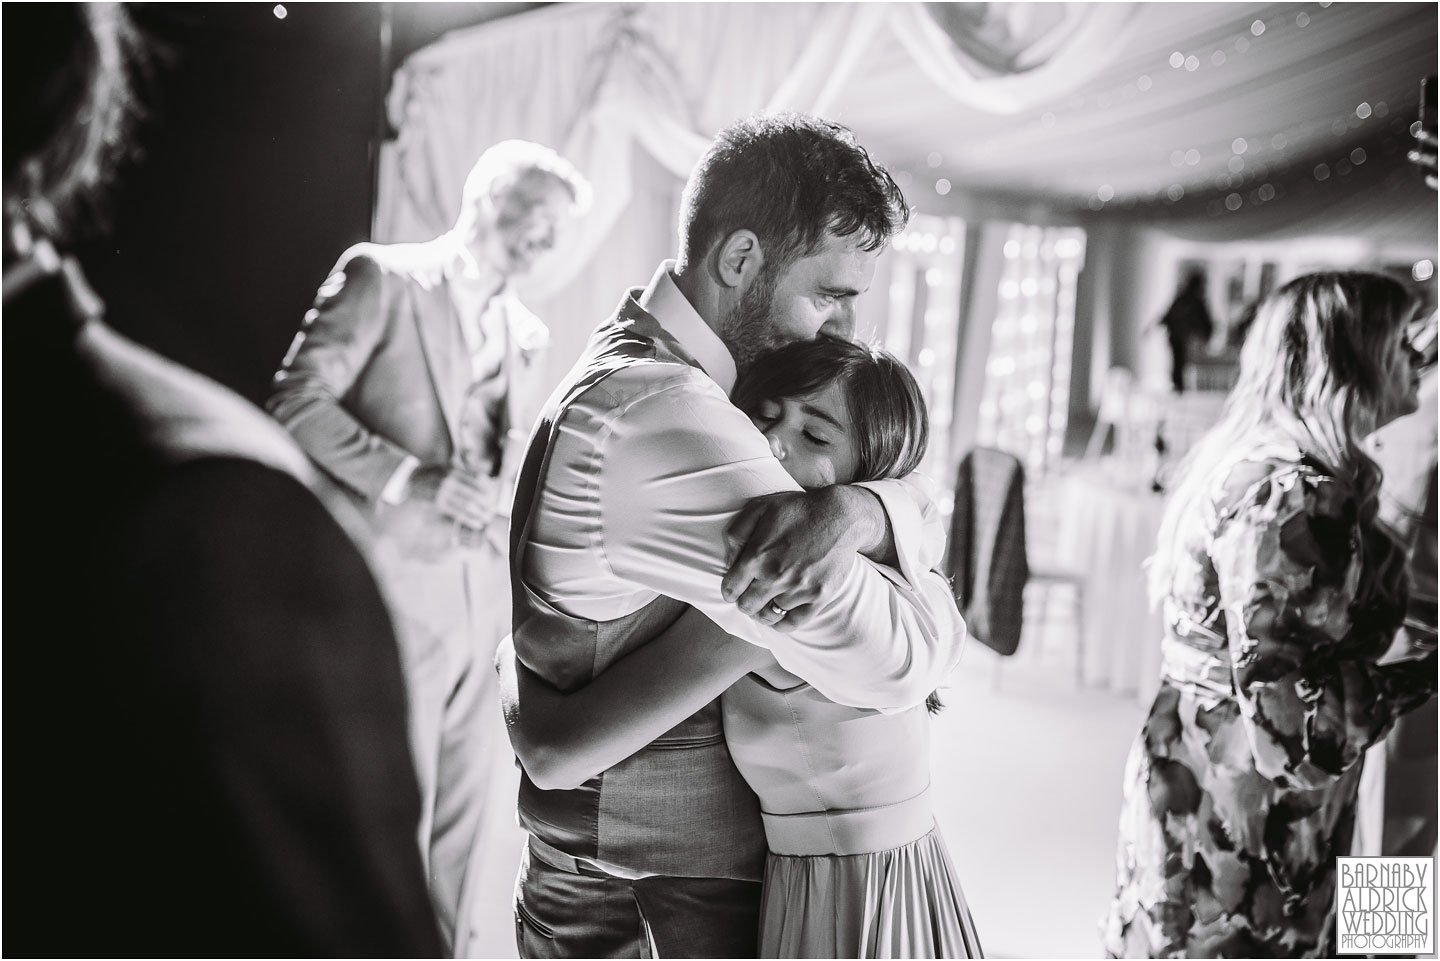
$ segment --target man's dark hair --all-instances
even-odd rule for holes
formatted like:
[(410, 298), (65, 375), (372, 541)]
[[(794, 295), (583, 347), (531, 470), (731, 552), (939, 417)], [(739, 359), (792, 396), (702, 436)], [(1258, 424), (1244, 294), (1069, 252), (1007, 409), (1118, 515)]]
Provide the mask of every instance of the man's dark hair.
[(848, 129), (833, 122), (798, 114), (758, 115), (740, 120), (721, 130), (688, 179), (680, 204), (678, 269), (683, 270), (704, 257), (716, 242), (741, 229), (751, 229), (759, 239), (767, 271), (778, 272), (798, 258), (815, 253), (828, 233), (857, 238), (863, 250), (878, 250), (907, 223), (909, 214), (901, 191), (887, 171), (874, 162)]

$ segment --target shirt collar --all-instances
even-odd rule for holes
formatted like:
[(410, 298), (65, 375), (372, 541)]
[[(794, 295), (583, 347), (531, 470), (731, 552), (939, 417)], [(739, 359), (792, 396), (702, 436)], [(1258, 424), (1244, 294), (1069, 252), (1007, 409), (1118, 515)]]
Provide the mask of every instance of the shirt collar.
[[(479, 273), (479, 267), (473, 255), (454, 230), (437, 239), (445, 253), (442, 269), (443, 275), (447, 281), (452, 281), (452, 290), (459, 286), (453, 282), (467, 273)], [(508, 278), (502, 278), (500, 285), (486, 302), (506, 294), (510, 285)]]
[(650, 283), (639, 298), (638, 304), (651, 315), (694, 356), (708, 375), (729, 395), (735, 384), (737, 373), (734, 359), (722, 340), (700, 316), (675, 282), (673, 271), (675, 260), (668, 260), (661, 263)]

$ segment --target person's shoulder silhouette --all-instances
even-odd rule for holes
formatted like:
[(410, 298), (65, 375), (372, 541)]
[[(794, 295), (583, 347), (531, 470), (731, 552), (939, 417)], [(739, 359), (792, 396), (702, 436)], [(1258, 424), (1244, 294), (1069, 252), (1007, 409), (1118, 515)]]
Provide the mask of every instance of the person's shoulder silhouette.
[[(51, 956), (76, 945), (106, 954), (351, 955), (438, 956), (439, 944), (415, 841), (418, 799), (406, 738), (405, 702), (393, 629), (363, 553), (312, 488), (303, 457), (263, 414), (226, 389), (115, 334), (75, 263), (54, 246), (108, 170), (129, 107), (123, 57), (134, 37), (119, 5), (89, 4), (6, 12), (5, 329), (13, 373), (7, 418), (6, 535), (6, 827), (6, 950), (14, 955)], [(99, 127), (92, 138), (73, 119), (82, 111)], [(35, 44), (22, 58), (8, 56), (27, 37)]]

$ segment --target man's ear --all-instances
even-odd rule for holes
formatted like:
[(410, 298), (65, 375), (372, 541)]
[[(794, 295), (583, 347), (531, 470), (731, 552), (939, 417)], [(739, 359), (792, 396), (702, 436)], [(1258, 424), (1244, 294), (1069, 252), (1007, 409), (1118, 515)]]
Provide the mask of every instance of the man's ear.
[(757, 235), (749, 229), (742, 229), (734, 232), (724, 239), (718, 247), (716, 257), (716, 268), (717, 278), (724, 286), (732, 288), (744, 288), (758, 277), (764, 265), (764, 255)]

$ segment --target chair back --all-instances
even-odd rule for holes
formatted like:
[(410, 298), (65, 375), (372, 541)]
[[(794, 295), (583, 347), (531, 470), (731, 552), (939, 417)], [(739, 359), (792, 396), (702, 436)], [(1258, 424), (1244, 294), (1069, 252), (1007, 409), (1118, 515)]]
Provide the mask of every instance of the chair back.
[(1023, 619), (1023, 591), (1029, 575), (1025, 541), (1024, 496), (1024, 472), (1020, 460), (1012, 454), (991, 448), (974, 448), (965, 455), (958, 468), (946, 569), (952, 580), (955, 597), (970, 634), (1002, 655), (1012, 655), (1018, 647)]
[(1234, 387), (1237, 380), (1239, 371), (1238, 362), (1232, 360), (1207, 358), (1203, 357), (1193, 360), (1186, 368), (1183, 375), (1186, 391), (1215, 392), (1226, 393)]

